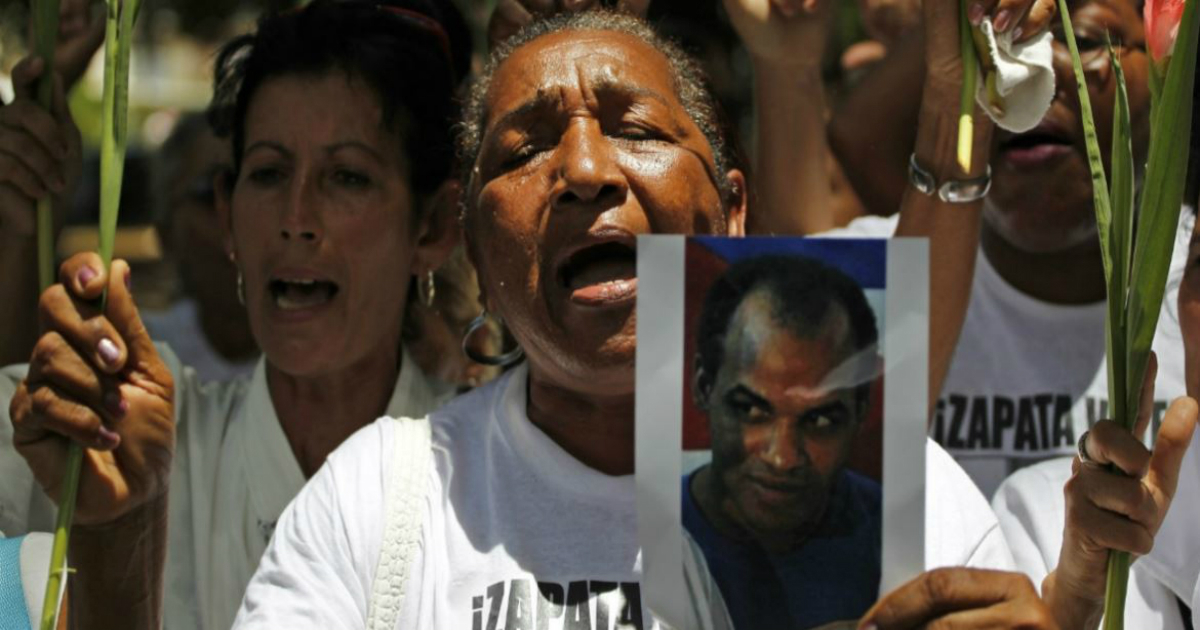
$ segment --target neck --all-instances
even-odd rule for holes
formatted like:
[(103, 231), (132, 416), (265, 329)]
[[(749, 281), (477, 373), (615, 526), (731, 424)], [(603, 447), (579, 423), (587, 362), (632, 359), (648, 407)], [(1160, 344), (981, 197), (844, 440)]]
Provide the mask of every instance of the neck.
[(1004, 280), (1019, 291), (1033, 298), (1053, 304), (1074, 305), (1090, 304), (1104, 300), (1107, 295), (1101, 255), (1098, 244), (1090, 244), (1059, 252), (1045, 253), (1031, 253), (1017, 249), (989, 227), (985, 220), (981, 235), (981, 246), (988, 261)]
[(221, 313), (211, 309), (205, 309), (198, 300), (197, 306), (201, 329), (210, 346), (224, 359), (235, 362), (241, 362), (254, 358), (258, 352), (258, 347), (248, 324), (245, 312), (235, 313)]
[(593, 395), (571, 390), (543, 377), (539, 370), (530, 365), (527, 413), (531, 422), (576, 459), (599, 472), (612, 476), (633, 474), (634, 469), (634, 398), (632, 392), (608, 396)]
[(272, 402), (290, 445), (307, 479), (316, 473), (331, 452), (354, 432), (383, 415), (393, 392), (401, 366), (397, 351), (376, 354), (339, 372), (304, 377), (289, 375), (267, 362), (267, 381)]

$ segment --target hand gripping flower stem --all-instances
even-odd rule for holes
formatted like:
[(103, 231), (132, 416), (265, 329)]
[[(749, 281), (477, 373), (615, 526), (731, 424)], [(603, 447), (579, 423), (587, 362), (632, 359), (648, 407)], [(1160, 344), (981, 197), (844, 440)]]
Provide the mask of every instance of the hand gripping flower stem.
[[(1057, 0), (1076, 79), (1091, 173), (1097, 223), (1108, 293), (1106, 341), (1110, 407), (1117, 421), (1131, 431), (1141, 404), (1141, 386), (1149, 363), (1150, 349), (1159, 316), (1182, 202), (1191, 127), (1193, 88), (1200, 21), (1195, 0), (1188, 1), (1181, 17), (1176, 10), (1172, 16), (1178, 21), (1178, 41), (1152, 43), (1150, 152), (1140, 198), (1135, 200), (1130, 115), (1120, 57), (1108, 47), (1117, 89), (1111, 155), (1111, 182), (1105, 172), (1087, 88), (1066, 0)], [(1107, 567), (1103, 617), (1104, 630), (1122, 630), (1131, 556), (1125, 551), (1111, 550)], [(1157, 11), (1159, 5), (1183, 0), (1147, 0), (1145, 14), (1170, 15), (1170, 10)], [(1169, 55), (1174, 46), (1180, 47), (1173, 64)], [(1157, 25), (1155, 30), (1171, 31), (1171, 25)]]
[[(99, 237), (100, 253), (106, 270), (112, 261), (127, 140), (127, 122), (129, 66), (134, 24), (141, 0), (107, 0), (101, 153), (101, 187)], [(78, 443), (72, 443), (69, 449), (64, 488), (60, 497), (53, 544), (50, 570), (41, 619), (41, 630), (54, 630), (57, 626), (57, 617), (61, 607), (61, 597), (65, 582), (67, 552), (84, 451)], [(45, 267), (41, 267), (44, 288), (53, 274), (51, 258), (49, 264), (51, 268), (47, 277)], [(39, 223), (39, 239), (48, 238), (49, 230)], [(105, 301), (102, 297), (101, 308), (103, 313)], [(46, 60), (52, 59), (52, 50)], [(42, 218), (39, 204), (39, 222)]]
[[(33, 7), (33, 27), (34, 49), (43, 62), (44, 69), (37, 88), (37, 102), (48, 111), (51, 107), (54, 83), (54, 72), (53, 63), (59, 25), (59, 0), (37, 0)], [(38, 200), (36, 208), (38, 272), (40, 290), (44, 290), (52, 284), (54, 276), (54, 256), (52, 198), (48, 195)], [(56, 624), (63, 583), (62, 573), (65, 567), (66, 545), (65, 535), (58, 535), (61, 528), (57, 528), (52, 551), (52, 557), (40, 628), (53, 630)], [(81, 459), (72, 452), (68, 461), (68, 472), (78, 477)], [(70, 499), (73, 504), (74, 496), (68, 492)]]

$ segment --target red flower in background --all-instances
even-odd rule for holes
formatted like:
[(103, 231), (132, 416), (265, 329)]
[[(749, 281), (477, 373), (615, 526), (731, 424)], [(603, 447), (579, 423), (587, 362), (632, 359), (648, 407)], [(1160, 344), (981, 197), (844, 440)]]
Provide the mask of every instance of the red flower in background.
[(1184, 8), (1184, 0), (1146, 0), (1144, 7), (1144, 25), (1152, 60), (1159, 61), (1168, 57), (1172, 54)]

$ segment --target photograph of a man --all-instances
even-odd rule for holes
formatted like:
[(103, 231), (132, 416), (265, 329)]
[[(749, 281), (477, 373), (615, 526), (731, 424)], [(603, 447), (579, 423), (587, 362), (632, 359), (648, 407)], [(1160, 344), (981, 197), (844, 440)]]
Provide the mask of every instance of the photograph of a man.
[(760, 255), (735, 262), (710, 286), (699, 315), (691, 389), (697, 406), (709, 419), (712, 461), (682, 478), (683, 525), (702, 552), (738, 630), (834, 628), (858, 619), (878, 597), (881, 555), (881, 487), (877, 482), (846, 468), (847, 458), (869, 407), (870, 389), (879, 367), (877, 320), (861, 288), (849, 275), (819, 260), (799, 255)]

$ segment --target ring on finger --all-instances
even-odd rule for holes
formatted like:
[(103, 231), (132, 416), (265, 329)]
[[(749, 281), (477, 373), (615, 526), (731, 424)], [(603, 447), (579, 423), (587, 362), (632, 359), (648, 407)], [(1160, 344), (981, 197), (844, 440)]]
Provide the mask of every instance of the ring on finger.
[(1087, 439), (1089, 436), (1090, 430), (1084, 432), (1080, 437), (1077, 443), (1077, 455), (1081, 463), (1094, 465), (1098, 464), (1093, 459), (1089, 457), (1087, 450)]

